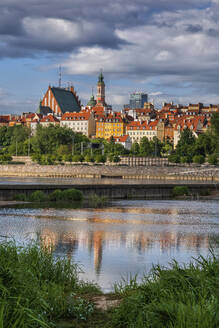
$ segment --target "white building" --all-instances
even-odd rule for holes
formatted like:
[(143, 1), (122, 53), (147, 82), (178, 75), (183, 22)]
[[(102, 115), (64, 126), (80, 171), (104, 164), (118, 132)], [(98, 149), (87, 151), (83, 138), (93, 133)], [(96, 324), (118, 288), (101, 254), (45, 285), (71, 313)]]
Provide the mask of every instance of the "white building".
[(94, 115), (92, 112), (86, 111), (88, 112), (84, 111), (79, 113), (75, 112), (73, 113), (67, 112), (63, 115), (61, 119), (60, 126), (69, 128), (73, 130), (74, 132), (81, 133), (87, 136), (88, 137), (94, 136), (96, 131), (96, 126), (95, 122)]

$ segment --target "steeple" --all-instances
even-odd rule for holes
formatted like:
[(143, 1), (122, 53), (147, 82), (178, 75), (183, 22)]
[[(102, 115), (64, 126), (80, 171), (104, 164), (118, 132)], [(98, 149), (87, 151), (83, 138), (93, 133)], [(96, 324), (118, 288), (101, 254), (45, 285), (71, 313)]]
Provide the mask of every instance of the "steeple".
[(97, 103), (104, 106), (106, 105), (105, 100), (105, 88), (104, 77), (101, 69), (98, 79), (97, 88)]

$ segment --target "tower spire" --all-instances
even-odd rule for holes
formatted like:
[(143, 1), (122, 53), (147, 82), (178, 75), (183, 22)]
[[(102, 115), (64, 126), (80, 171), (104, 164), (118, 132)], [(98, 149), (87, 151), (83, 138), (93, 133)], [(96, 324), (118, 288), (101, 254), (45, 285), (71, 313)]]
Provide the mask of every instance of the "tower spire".
[(61, 64), (59, 67), (59, 88), (61, 88), (62, 78)]

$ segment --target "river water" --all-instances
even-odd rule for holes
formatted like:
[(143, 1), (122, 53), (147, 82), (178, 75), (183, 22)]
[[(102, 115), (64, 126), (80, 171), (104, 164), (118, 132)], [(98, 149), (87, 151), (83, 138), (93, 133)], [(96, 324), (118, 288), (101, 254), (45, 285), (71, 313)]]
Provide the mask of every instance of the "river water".
[(182, 263), (187, 263), (200, 255), (207, 256), (211, 244), (216, 249), (216, 243), (219, 239), (219, 201), (184, 201), (174, 200), (166, 201), (127, 200), (114, 202), (111, 207), (100, 209), (83, 209), (27, 208), (15, 208), (5, 207), (0, 208), (0, 240), (7, 240), (13, 239), (18, 243), (28, 243), (31, 239), (47, 246), (53, 246), (56, 255), (69, 257), (79, 264), (84, 272), (80, 275), (84, 279), (98, 283), (105, 292), (112, 290), (114, 283), (120, 281), (122, 277), (127, 278), (131, 275), (138, 274), (139, 280), (144, 273), (148, 273), (154, 263), (167, 266), (173, 258)]

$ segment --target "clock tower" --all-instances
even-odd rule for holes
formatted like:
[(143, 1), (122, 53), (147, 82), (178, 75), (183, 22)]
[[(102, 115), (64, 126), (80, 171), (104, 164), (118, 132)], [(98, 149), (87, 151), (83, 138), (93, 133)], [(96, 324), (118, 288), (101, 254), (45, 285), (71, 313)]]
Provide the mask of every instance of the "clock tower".
[(99, 75), (97, 86), (97, 104), (103, 105), (104, 106), (106, 105), (105, 100), (105, 86), (104, 79), (102, 71), (101, 71)]

